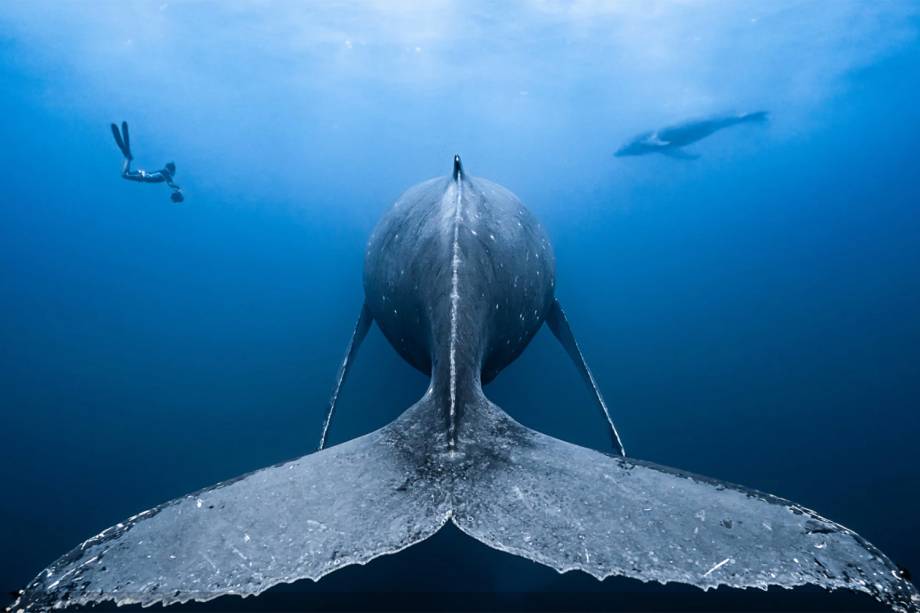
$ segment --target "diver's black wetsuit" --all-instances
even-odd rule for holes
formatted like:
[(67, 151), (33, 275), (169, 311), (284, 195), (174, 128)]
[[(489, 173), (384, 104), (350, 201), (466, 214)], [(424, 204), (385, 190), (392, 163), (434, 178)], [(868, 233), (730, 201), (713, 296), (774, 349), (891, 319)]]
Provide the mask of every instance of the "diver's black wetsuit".
[(117, 145), (123, 154), (124, 158), (122, 177), (127, 180), (148, 183), (165, 183), (172, 189), (171, 200), (175, 202), (182, 202), (184, 197), (178, 184), (173, 181), (176, 169), (174, 162), (168, 162), (161, 170), (150, 172), (140, 169), (135, 171), (130, 168), (133, 157), (130, 148), (130, 142), (127, 122), (122, 122), (121, 131), (116, 124), (111, 124), (112, 132)]

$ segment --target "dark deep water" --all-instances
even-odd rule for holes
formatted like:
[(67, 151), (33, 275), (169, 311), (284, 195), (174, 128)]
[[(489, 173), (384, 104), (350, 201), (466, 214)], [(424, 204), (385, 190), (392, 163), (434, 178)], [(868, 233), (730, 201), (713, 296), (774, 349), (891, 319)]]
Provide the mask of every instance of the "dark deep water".
[[(739, 31), (753, 5), (699, 4), (708, 52), (675, 53), (688, 25), (667, 29), (647, 47), (607, 40), (637, 36), (630, 27), (588, 28), (577, 14), (478, 7), (461, 33), (428, 26), (434, 11), (395, 10), (375, 17), (351, 5), (308, 9), (329, 28), (294, 30), (307, 5), (95, 5), (11, 4), (0, 7), (0, 167), (0, 414), (3, 418), (0, 589), (17, 590), (57, 556), (124, 517), (201, 487), (313, 450), (330, 388), (362, 300), (361, 271), (365, 242), (378, 218), (407, 186), (449, 171), (453, 152), (462, 152), (467, 170), (506, 185), (542, 220), (555, 244), (559, 296), (632, 455), (781, 495), (856, 530), (900, 564), (920, 574), (920, 469), (916, 447), (920, 434), (920, 52), (911, 5), (794, 4), (767, 12), (756, 35)], [(435, 608), (877, 610), (870, 597), (810, 589), (703, 593), (693, 588), (564, 574), (491, 550), (449, 529), (408, 551), (247, 600), (225, 598), (198, 609)], [(605, 431), (573, 366), (545, 330), (485, 392), (525, 425), (573, 442), (607, 450)], [(341, 442), (387, 423), (417, 399), (428, 384), (372, 330), (343, 394), (330, 442)], [(768, 126), (735, 128), (693, 146), (700, 160), (610, 157), (630, 135), (690, 116), (755, 107), (772, 111)], [(175, 158), (187, 203), (172, 206), (165, 188), (124, 183), (107, 122), (129, 119), (137, 162), (151, 169)], [(687, 9), (665, 4), (652, 16), (638, 6), (603, 19), (655, 30)], [(354, 30), (354, 41), (330, 35)]]

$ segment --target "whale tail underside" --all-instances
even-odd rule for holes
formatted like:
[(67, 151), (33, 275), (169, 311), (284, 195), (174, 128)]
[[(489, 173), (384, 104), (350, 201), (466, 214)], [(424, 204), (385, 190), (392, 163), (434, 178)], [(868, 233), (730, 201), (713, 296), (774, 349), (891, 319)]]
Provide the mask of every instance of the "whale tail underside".
[(814, 584), (829, 589), (845, 588), (865, 592), (898, 611), (920, 611), (918, 591), (883, 553), (853, 532), (789, 501), (734, 485), (629, 458), (607, 455), (558, 440), (524, 427), (482, 396), (465, 410), (458, 431), (457, 452), (446, 452), (443, 416), (430, 393), (393, 423), (369, 435), (202, 490), (132, 517), (90, 539), (58, 560), (31, 582), (12, 610), (35, 611), (114, 600), (118, 603), (167, 604), (208, 600), (227, 594), (255, 595), (276, 584), (318, 578), (350, 564), (363, 564), (426, 539), (451, 520), (463, 532), (493, 548), (533, 560), (562, 572), (579, 569), (598, 578), (619, 575), (648, 581), (688, 583), (706, 589), (723, 585), (740, 588)]

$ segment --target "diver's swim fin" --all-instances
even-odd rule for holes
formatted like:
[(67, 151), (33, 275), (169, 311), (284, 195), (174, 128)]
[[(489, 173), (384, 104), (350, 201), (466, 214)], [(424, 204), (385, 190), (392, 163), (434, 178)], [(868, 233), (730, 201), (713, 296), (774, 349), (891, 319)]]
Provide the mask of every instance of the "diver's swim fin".
[(129, 157), (124, 143), (118, 126), (114, 123), (111, 123), (111, 129), (112, 133), (117, 146), (125, 158)]
[(327, 414), (325, 418), (319, 443), (318, 450), (323, 450), (333, 416), (337, 400), (348, 373), (360, 346), (367, 334), (373, 321), (373, 316), (365, 302), (362, 308), (346, 350), (345, 356), (337, 374), (335, 386), (329, 402)]
[(122, 129), (123, 139), (127, 154), (128, 157), (131, 158), (130, 136), (129, 135), (128, 125), (126, 121), (123, 121), (121, 125)]
[[(449, 518), (449, 497), (433, 464), (424, 461), (437, 437), (419, 426), (410, 409), (403, 417), (378, 431), (316, 453), (255, 472), (177, 499), (131, 517), (81, 544), (40, 573), (12, 606), (13, 611), (35, 612), (108, 601), (146, 606), (210, 600), (226, 594), (253, 596), (279, 583), (289, 583), (304, 578), (317, 579), (346, 565), (364, 564), (381, 555), (395, 553), (434, 534)], [(418, 407), (421, 415), (433, 415), (431, 406)]]
[(127, 160), (133, 160), (128, 142), (127, 141), (127, 126), (126, 122), (123, 122), (124, 138), (119, 130), (119, 127), (114, 123), (111, 124), (111, 130), (117, 146)]
[(618, 454), (625, 456), (626, 452), (621, 439), (603, 397), (578, 345), (567, 319), (558, 300), (554, 300), (546, 319), (547, 325), (566, 351), (591, 391), (598, 407), (609, 426), (613, 446)]

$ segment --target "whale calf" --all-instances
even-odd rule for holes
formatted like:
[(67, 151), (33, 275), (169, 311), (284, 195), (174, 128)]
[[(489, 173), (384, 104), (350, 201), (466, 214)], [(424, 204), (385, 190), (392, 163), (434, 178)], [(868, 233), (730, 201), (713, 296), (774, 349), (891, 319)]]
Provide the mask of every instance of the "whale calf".
[(696, 159), (698, 155), (686, 151), (683, 147), (701, 140), (720, 130), (733, 126), (746, 123), (761, 123), (767, 121), (768, 113), (764, 111), (711, 117), (706, 119), (688, 121), (654, 131), (643, 133), (635, 137), (616, 151), (614, 155), (619, 157), (645, 155), (652, 153), (659, 153), (681, 159)]
[[(768, 494), (625, 456), (611, 419), (554, 292), (554, 255), (545, 231), (512, 192), (488, 180), (468, 176), (456, 156), (452, 173), (409, 188), (379, 223), (368, 242), (364, 274), (365, 302), (337, 379), (330, 410), (367, 330), (375, 322), (401, 357), (431, 378), (425, 395), (393, 422), (367, 435), (187, 495), (137, 514), (89, 539), (39, 573), (11, 608), (32, 611), (109, 601), (147, 605), (203, 601), (230, 594), (252, 596), (280, 583), (319, 578), (340, 568), (392, 554), (430, 537), (448, 522), (488, 546), (564, 571), (580, 570), (600, 579), (616, 575), (647, 581), (678, 582), (705, 588), (815, 585), (861, 591), (899, 611), (920, 610), (918, 591), (886, 556), (858, 534), (799, 505)], [(596, 404), (608, 420), (616, 454), (606, 454), (564, 442), (522, 426), (486, 397), (482, 387), (518, 356), (544, 323), (553, 331), (594, 391)]]

